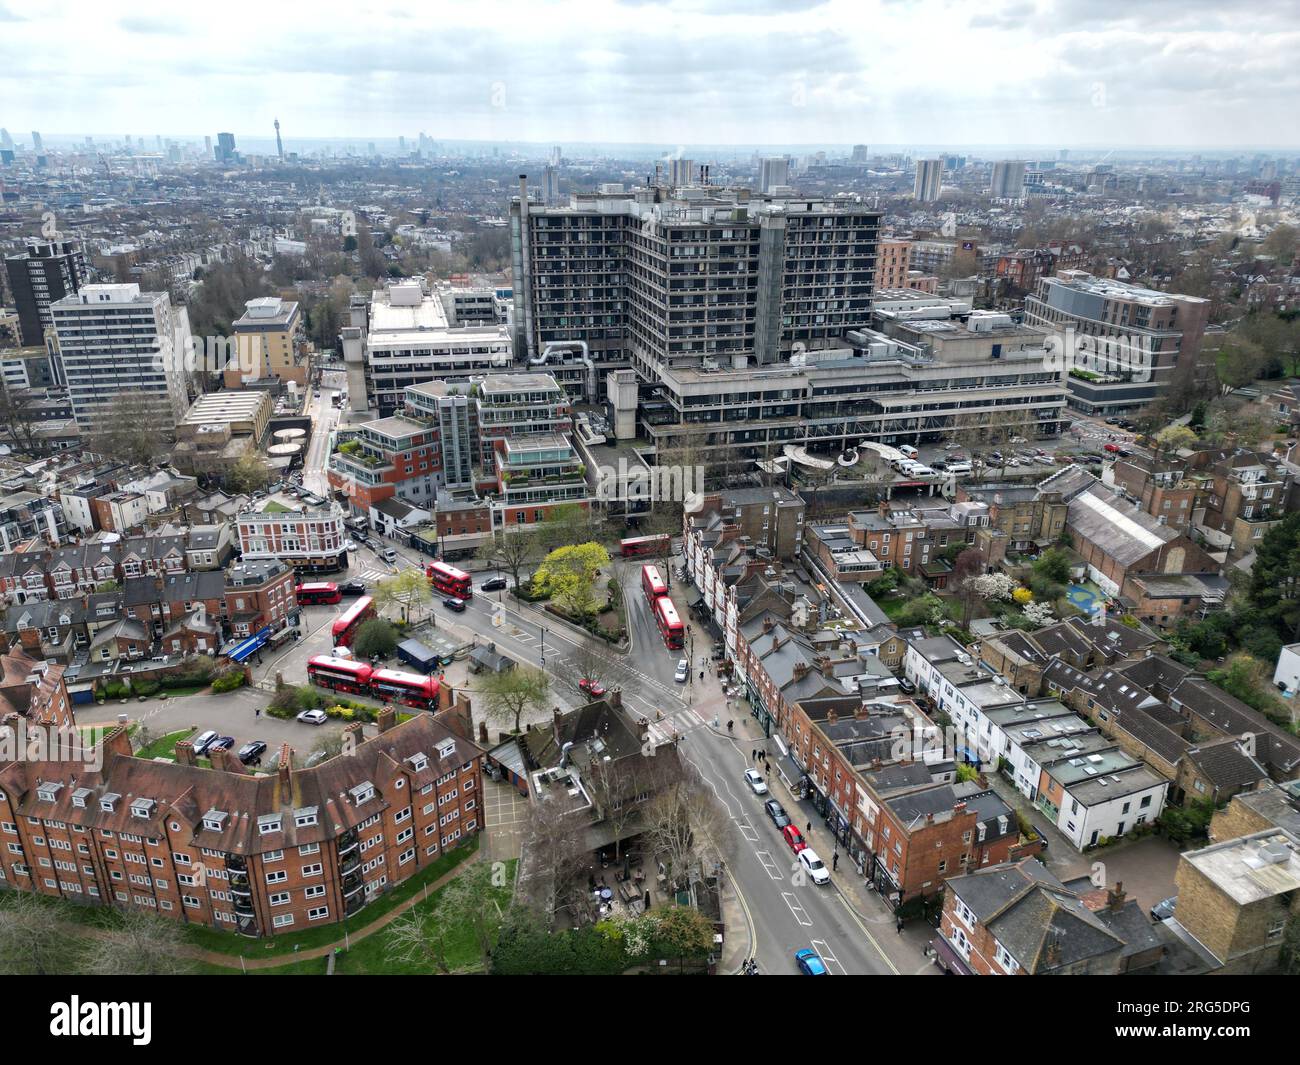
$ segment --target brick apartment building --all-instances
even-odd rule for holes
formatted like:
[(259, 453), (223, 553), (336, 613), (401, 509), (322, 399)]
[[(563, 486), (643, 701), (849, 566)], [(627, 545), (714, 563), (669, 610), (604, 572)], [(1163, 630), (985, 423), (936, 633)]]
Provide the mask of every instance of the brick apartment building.
[(237, 520), (237, 534), (244, 561), (280, 559), (292, 565), (295, 569), (333, 571), (347, 566), (347, 555), (344, 545), (347, 539), (343, 518), (335, 513), (323, 510), (301, 511), (249, 511), (240, 514)]
[(246, 637), (268, 627), (275, 631), (285, 627), (298, 613), (295, 591), (295, 573), (289, 565), (277, 559), (246, 560), (227, 570), (224, 591), (225, 615), (234, 638)]
[(82, 903), (143, 911), (252, 937), (342, 921), (479, 832), (482, 826), (480, 748), (459, 733), (454, 715), (419, 714), (398, 725), (391, 707), (381, 714), (379, 735), (358, 743), (354, 752), (305, 769), (290, 768), (291, 750), (282, 746), (277, 772), (251, 776), (228, 751), (219, 754), (212, 769), (195, 766), (185, 743), (179, 744), (177, 764), (134, 758), (125, 729), (117, 728), (104, 738), (102, 770), (81, 759), (9, 761), (0, 770), (0, 885)]

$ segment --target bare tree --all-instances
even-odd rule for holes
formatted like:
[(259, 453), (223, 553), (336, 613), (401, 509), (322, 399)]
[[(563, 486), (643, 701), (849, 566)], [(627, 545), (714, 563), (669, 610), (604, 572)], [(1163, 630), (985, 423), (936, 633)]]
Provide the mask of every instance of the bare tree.
[(587, 679), (606, 689), (626, 688), (633, 680), (635, 674), (628, 664), (613, 652), (605, 652), (593, 643), (585, 642), (569, 655), (567, 660), (572, 672), (568, 679), (576, 688), (580, 679)]
[(424, 917), (414, 912), (392, 925), (389, 935), (392, 955), (417, 965), (428, 965), (445, 974), (452, 972), (447, 950), (448, 935), (469, 928), (477, 946), (483, 971), (489, 971), (495, 935), (503, 914), (497, 895), (508, 885), (498, 882), (499, 866), (495, 863), (481, 863), (471, 865), (442, 890), (433, 911)]
[(167, 976), (184, 974), (192, 971), (193, 965), (184, 952), (182, 925), (164, 918), (135, 910), (124, 912), (121, 926), (94, 942), (85, 960), (85, 969), (88, 974), (107, 976)]
[(540, 711), (545, 709), (549, 698), (549, 676), (541, 669), (520, 665), (505, 672), (487, 674), (480, 683), (479, 691), (484, 695), (483, 701), (487, 715), (493, 719), (511, 724), (515, 734), (520, 731), (524, 714), (530, 711)]
[(159, 399), (136, 391), (118, 395), (96, 419), (87, 444), (88, 450), (122, 462), (152, 465), (168, 455), (174, 442), (174, 433), (160, 429), (159, 421)]
[(567, 794), (562, 790), (557, 793), (546, 793), (534, 799), (528, 812), (520, 878), (530, 895), (552, 923), (561, 907), (578, 898), (584, 885), (579, 885), (579, 879), (590, 858), (590, 853), (585, 844), (585, 830), (589, 822), (582, 809), (575, 809)]
[(31, 455), (38, 449), (40, 419), (37, 412), (39, 397), (29, 389), (11, 389), (0, 380), (0, 429), (16, 450)]
[(711, 872), (720, 861), (724, 836), (729, 822), (723, 815), (708, 786), (695, 768), (683, 760), (678, 774), (654, 795), (645, 806), (646, 838), (653, 852), (664, 865), (669, 886), (675, 891), (689, 884), (693, 876), (701, 876)]
[(543, 554), (541, 536), (530, 529), (510, 532), (502, 531), (495, 534), (493, 540), (480, 548), (477, 553), (481, 560), (497, 569), (504, 570), (511, 576), (513, 589), (519, 588), (523, 572), (540, 560)]
[(67, 974), (74, 968), (75, 952), (72, 938), (65, 933), (55, 919), (49, 906), (31, 893), (11, 890), (0, 893), (0, 972), (10, 975), (48, 975)]

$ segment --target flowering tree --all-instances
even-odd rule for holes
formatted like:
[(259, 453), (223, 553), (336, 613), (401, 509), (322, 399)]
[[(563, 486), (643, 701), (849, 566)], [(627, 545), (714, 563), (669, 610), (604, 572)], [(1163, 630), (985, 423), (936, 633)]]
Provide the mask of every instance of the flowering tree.
[(1007, 601), (1011, 599), (1017, 587), (1016, 581), (1007, 574), (994, 572), (968, 578), (966, 585), (975, 595), (987, 601)]
[(1041, 602), (1030, 602), (1024, 605), (1022, 612), (1025, 618), (1035, 625), (1042, 626), (1055, 620), (1053, 612), (1050, 604)]

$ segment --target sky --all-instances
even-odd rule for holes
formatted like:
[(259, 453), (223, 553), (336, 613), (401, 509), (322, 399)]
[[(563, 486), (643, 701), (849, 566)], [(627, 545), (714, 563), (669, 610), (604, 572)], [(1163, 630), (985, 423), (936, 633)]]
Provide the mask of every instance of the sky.
[(1269, 0), (1242, 8), (1224, 0), (583, 0), (513, 0), (277, 3), (67, 2), (38, 5), (0, 0), (0, 122), (20, 141), (30, 132), (192, 138), (224, 131), (268, 137), (278, 116), (290, 151), (295, 138), (389, 138), (426, 132), (436, 140), (689, 144), (1004, 144), (1300, 148), (1300, 0)]

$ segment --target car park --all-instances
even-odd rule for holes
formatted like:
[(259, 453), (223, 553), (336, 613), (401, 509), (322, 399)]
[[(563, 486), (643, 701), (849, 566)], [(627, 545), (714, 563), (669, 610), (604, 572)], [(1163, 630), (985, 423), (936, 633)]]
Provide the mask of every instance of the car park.
[(300, 712), (297, 716), (297, 720), (304, 723), (315, 725), (323, 724), (328, 719), (325, 711), (318, 709), (309, 709)]
[(796, 826), (789, 824), (782, 828), (782, 836), (787, 845), (796, 855), (807, 846), (802, 834)]
[(766, 813), (776, 826), (781, 829), (792, 823), (783, 806), (776, 799), (770, 799), (764, 803), (764, 808)]
[(808, 874), (815, 885), (821, 886), (830, 883), (830, 872), (824, 863), (812, 848), (806, 847), (799, 851), (797, 856), (800, 865)]
[(243, 745), (238, 752), (238, 758), (243, 765), (256, 764), (266, 751), (268, 746), (266, 742), (259, 740), (253, 740)]
[(466, 608), (465, 600), (453, 596), (449, 596), (442, 599), (443, 605), (455, 612), (464, 612)]
[(196, 756), (201, 756), (205, 754), (210, 746), (219, 738), (219, 734), (213, 730), (208, 730), (201, 733), (191, 741), (191, 746), (193, 751)]
[(829, 975), (829, 971), (821, 958), (815, 951), (805, 948), (796, 952), (794, 956), (796, 964), (801, 974), (806, 975)]
[(754, 794), (759, 795), (764, 795), (768, 793), (768, 788), (764, 779), (758, 770), (750, 769), (745, 772), (744, 777), (746, 783)]
[(508, 589), (508, 581), (506, 577), (502, 576), (496, 576), (490, 578), (482, 583), (480, 587), (483, 592), (502, 591)]

